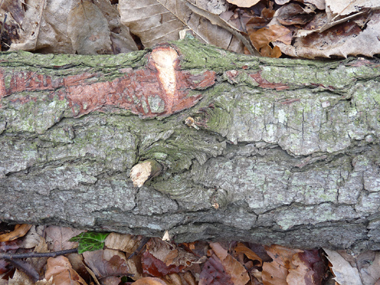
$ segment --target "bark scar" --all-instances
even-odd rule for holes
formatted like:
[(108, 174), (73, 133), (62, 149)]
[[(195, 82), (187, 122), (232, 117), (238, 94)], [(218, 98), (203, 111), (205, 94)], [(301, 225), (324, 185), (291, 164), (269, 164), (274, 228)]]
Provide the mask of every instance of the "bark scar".
[[(214, 85), (216, 80), (216, 72), (207, 70), (195, 75), (189, 71), (180, 69), (180, 53), (167, 44), (154, 48), (148, 56), (148, 64), (136, 70), (129, 68), (122, 68), (118, 70), (121, 76), (111, 81), (104, 80), (104, 74), (100, 72), (94, 73), (84, 72), (74, 75), (60, 76), (53, 72), (46, 71), (41, 73), (32, 71), (24, 71), (14, 70), (10, 75), (10, 84), (6, 88), (5, 79), (5, 73), (9, 73), (9, 69), (0, 68), (0, 109), (2, 98), (25, 91), (49, 91), (49, 98), (45, 97), (38, 100), (52, 100), (57, 97), (61, 100), (67, 100), (75, 118), (95, 111), (114, 112), (118, 110), (109, 107), (129, 110), (133, 113), (145, 118), (168, 116), (172, 114), (194, 106), (202, 97), (202, 93), (189, 96), (190, 89), (204, 89)], [(14, 103), (23, 104), (30, 101), (30, 97), (20, 94)]]
[(151, 57), (154, 63), (154, 64), (158, 71), (158, 75), (162, 88), (165, 93), (166, 105), (167, 112), (171, 112), (175, 101), (177, 100), (176, 87), (177, 87), (175, 69), (176, 62), (178, 58), (178, 53), (174, 49), (170, 47), (162, 48), (152, 50)]

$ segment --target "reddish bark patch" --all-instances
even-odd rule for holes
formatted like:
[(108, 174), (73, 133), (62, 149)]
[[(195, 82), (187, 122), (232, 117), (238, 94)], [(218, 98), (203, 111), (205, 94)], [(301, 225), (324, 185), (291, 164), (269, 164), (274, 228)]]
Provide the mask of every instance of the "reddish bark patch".
[(286, 85), (281, 83), (272, 83), (263, 78), (262, 77), (259, 71), (256, 73), (250, 74), (250, 78), (251, 76), (259, 85), (259, 86), (263, 88), (274, 89), (278, 90), (278, 91), (287, 89), (290, 87)]
[[(4, 79), (4, 73), (10, 70), (0, 69), (0, 99), (15, 93), (26, 91), (50, 90), (50, 97), (58, 96), (60, 100), (67, 99), (75, 117), (106, 107), (111, 106), (129, 110), (133, 113), (145, 117), (167, 116), (193, 106), (201, 99), (202, 94), (188, 97), (190, 89), (202, 89), (215, 85), (216, 73), (212, 71), (206, 71), (199, 75), (193, 75), (186, 71), (179, 70), (179, 54), (171, 47), (158, 47), (150, 54), (147, 66), (143, 69), (135, 70), (129, 68), (121, 69), (125, 74), (121, 77), (113, 80), (101, 82), (101, 74), (94, 74), (86, 73), (54, 79), (49, 76), (32, 72), (16, 72), (11, 75), (10, 86), (6, 89)], [(25, 99), (19, 102), (24, 103)]]

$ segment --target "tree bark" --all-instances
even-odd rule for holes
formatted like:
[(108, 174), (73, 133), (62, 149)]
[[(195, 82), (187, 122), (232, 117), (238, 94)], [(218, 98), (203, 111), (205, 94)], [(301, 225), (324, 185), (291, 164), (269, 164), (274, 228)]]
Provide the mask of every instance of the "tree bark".
[[(24, 52), (0, 54), (0, 220), (13, 223), (59, 224), (99, 231), (111, 231), (161, 237), (166, 229), (177, 242), (205, 239), (241, 240), (267, 244), (274, 243), (301, 248), (316, 247), (362, 249), (380, 249), (380, 150), (379, 146), (380, 120), (380, 66), (378, 61), (359, 58), (340, 61), (316, 61), (260, 58), (234, 54), (209, 46), (204, 46), (193, 40), (184, 40), (145, 51), (114, 56), (39, 55)], [(134, 187), (129, 175), (133, 166), (146, 160), (157, 162), (161, 174), (148, 180), (140, 187)]]

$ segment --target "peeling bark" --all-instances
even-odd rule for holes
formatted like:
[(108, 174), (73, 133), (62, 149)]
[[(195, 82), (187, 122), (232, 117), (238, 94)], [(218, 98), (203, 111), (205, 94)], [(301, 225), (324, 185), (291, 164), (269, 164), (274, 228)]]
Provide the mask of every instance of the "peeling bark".
[[(235, 239), (269, 244), (273, 243), (304, 248), (323, 246), (329, 248), (380, 249), (380, 151), (379, 144), (380, 122), (380, 65), (377, 60), (353, 59), (326, 62), (299, 60), (258, 58), (234, 54), (190, 40), (159, 46), (151, 52), (145, 51), (115, 56), (34, 55), (29, 53), (2, 53), (0, 57), (0, 219), (8, 222), (70, 225), (91, 230), (124, 232), (159, 237), (166, 230), (179, 241), (202, 239)], [(129, 175), (133, 166), (145, 160), (156, 161), (165, 168), (160, 175), (148, 181), (140, 188), (134, 187)], [(162, 51), (169, 52), (164, 63), (155, 57)]]

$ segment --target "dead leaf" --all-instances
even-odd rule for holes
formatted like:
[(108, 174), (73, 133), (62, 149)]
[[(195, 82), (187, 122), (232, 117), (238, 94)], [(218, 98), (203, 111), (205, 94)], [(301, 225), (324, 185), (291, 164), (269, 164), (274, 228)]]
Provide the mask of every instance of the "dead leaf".
[(176, 15), (170, 11), (163, 5), (157, 1), (145, 0), (136, 1), (130, 0), (119, 0), (118, 8), (121, 18), (121, 22), (128, 27), (133, 34), (139, 37), (145, 48), (151, 47), (155, 44), (179, 39), (179, 31), (185, 28), (187, 26), (179, 19), (183, 18), (183, 14), (187, 9), (182, 3), (181, 10), (177, 10), (176, 3), (167, 3), (182, 14)]
[(225, 269), (220, 260), (216, 255), (212, 255), (205, 263), (203, 266), (202, 272), (200, 273), (199, 278), (200, 278), (199, 285), (234, 285), (229, 274), (226, 273)]
[(170, 285), (196, 285), (198, 284), (193, 275), (189, 272), (184, 272), (180, 273), (174, 273), (164, 276), (162, 280), (167, 284)]
[(105, 246), (108, 248), (122, 251), (130, 254), (134, 252), (138, 247), (140, 243), (141, 239), (141, 236), (139, 239), (139, 237), (128, 234), (110, 233), (105, 240)]
[(49, 245), (49, 249), (52, 251), (58, 251), (75, 248), (79, 246), (77, 242), (68, 242), (71, 238), (76, 236), (83, 232), (84, 231), (72, 228), (55, 226), (48, 226), (45, 231), (46, 237), (46, 241)]
[(8, 280), (8, 285), (34, 285), (35, 283), (27, 274), (17, 269), (16, 270), (13, 276), (13, 277)]
[(177, 266), (188, 267), (194, 262), (198, 260), (198, 258), (194, 256), (195, 255), (186, 251), (182, 248), (168, 243), (160, 239), (156, 238), (152, 238), (147, 245), (147, 251), (155, 257), (163, 262), (168, 266), (172, 265)]
[(308, 3), (309, 3), (315, 6), (320, 10), (324, 10), (325, 8), (325, 0), (307, 0), (303, 2), (307, 4)]
[(47, 267), (45, 275), (45, 279), (48, 280), (52, 278), (55, 285), (87, 285), (87, 283), (79, 276), (77, 272), (73, 270), (71, 265), (69, 261), (65, 256), (59, 256), (55, 258), (49, 258), (47, 262)]
[(262, 266), (262, 259), (254, 252), (249, 248), (243, 244), (242, 243), (238, 243), (238, 245), (233, 249), (238, 253), (243, 253), (245, 254), (247, 258), (251, 259), (252, 261), (256, 261), (258, 262), (258, 266)]
[(266, 285), (288, 285), (286, 278), (288, 274), (288, 270), (284, 267), (280, 265), (277, 261), (274, 260), (273, 262), (269, 263), (265, 263), (263, 264), (262, 277), (263, 283)]
[[(139, 246), (142, 238), (138, 236), (134, 236), (127, 234), (110, 233), (107, 237), (105, 241), (105, 245), (107, 248), (119, 250), (127, 253), (127, 256), (130, 256), (130, 254), (135, 252)], [(136, 280), (140, 278), (142, 274), (141, 257), (140, 253), (132, 258), (127, 258), (126, 263), (129, 269), (129, 273), (132, 275), (132, 279)]]
[[(247, 38), (245, 33), (241, 33), (235, 26), (230, 24), (231, 23), (226, 22), (220, 17), (219, 16), (209, 12), (194, 5), (188, 0), (186, 0), (186, 6), (195, 14), (201, 16), (201, 17), (206, 19), (211, 22), (214, 26), (215, 27), (220, 27), (224, 29), (224, 31), (231, 33), (233, 35), (242, 42), (247, 50), (253, 55), (260, 56), (260, 54), (255, 49)], [(228, 49), (231, 50), (232, 42), (231, 42)], [(221, 47), (220, 42), (216, 44), (217, 46)], [(194, 29), (194, 24), (193, 27), (193, 31)]]
[(227, 2), (228, 2), (235, 5), (239, 7), (247, 8), (251, 7), (255, 5), (259, 2), (261, 1), (259, 0), (227, 0)]
[(117, 285), (125, 283), (123, 282), (122, 281), (122, 277), (111, 276), (109, 277), (102, 278), (101, 283), (103, 285)]
[[(36, 247), (40, 242), (42, 235), (42, 230), (46, 227), (42, 226), (32, 226), (26, 235), (22, 242), (22, 244), (20, 247), (29, 249), (32, 248)], [(38, 231), (37, 233), (37, 229), (38, 227)]]
[(142, 256), (142, 260), (143, 272), (152, 276), (158, 277), (162, 277), (169, 274), (176, 273), (180, 272), (184, 267), (183, 265), (175, 266), (177, 265), (172, 264), (168, 266), (161, 260), (157, 258), (150, 253), (149, 252), (145, 252)]
[(297, 268), (291, 262), (293, 255), (304, 251), (296, 249), (292, 249), (277, 245), (273, 245), (269, 247), (265, 246), (267, 253), (273, 260), (272, 262), (268, 263), (264, 263), (263, 266), (262, 277), (264, 284), (274, 284), (272, 285), (282, 284), (287, 285), (286, 278), (288, 275), (288, 270)]
[(115, 276), (126, 275), (130, 274), (129, 268), (127, 264), (125, 254), (115, 250), (107, 249), (106, 250), (88, 251), (84, 252), (83, 255), (85, 262), (88, 266), (95, 274), (98, 278), (102, 278), (111, 276)]
[(103, 15), (106, 20), (107, 20), (110, 33), (111, 46), (113, 54), (128, 53), (133, 51), (137, 51), (139, 49), (136, 43), (131, 35), (128, 27), (122, 24), (121, 25), (119, 12), (116, 5), (110, 5), (110, 1), (93, 1), (94, 4), (99, 8)]
[(283, 5), (291, 1), (292, 0), (275, 0), (276, 4), (281, 5)]
[[(213, 44), (222, 48), (237, 52), (242, 52), (243, 48), (242, 43), (234, 37), (231, 33), (220, 27), (212, 24), (205, 18), (194, 12), (186, 5), (187, 1), (165, 0), (142, 0), (138, 1), (128, 0), (119, 0), (118, 8), (121, 18), (121, 22), (129, 28), (131, 33), (139, 37), (145, 48), (151, 47), (156, 44), (169, 41), (178, 40), (180, 31), (187, 28), (191, 29), (199, 40), (209, 44)], [(227, 5), (214, 5), (208, 1), (196, 1), (201, 5), (195, 7), (217, 16), (228, 9)], [(217, 9), (213, 8), (217, 6)]]
[(268, 44), (275, 41), (280, 41), (290, 45), (291, 41), (291, 31), (283, 26), (277, 25), (272, 25), (255, 31), (251, 31), (249, 34), (252, 43), (259, 52), (264, 56), (275, 57), (275, 58), (281, 56), (280, 49), (272, 49)]
[(167, 283), (162, 280), (158, 278), (150, 277), (146, 277), (142, 278), (131, 284), (136, 285), (167, 285)]
[(259, 16), (254, 16), (249, 19), (246, 24), (246, 30), (251, 31), (257, 30), (262, 28), (266, 26), (270, 22), (273, 17), (275, 13), (275, 12), (270, 6), (269, 8), (265, 8), (261, 10), (261, 15)]
[(326, 256), (329, 261), (330, 261), (332, 265), (331, 269), (333, 272), (335, 276), (334, 281), (335, 279), (337, 283), (342, 284), (358, 285), (362, 285), (359, 274), (357, 268), (353, 268), (340, 254), (335, 251), (330, 250), (326, 249), (322, 249), (326, 252), (327, 256)]
[(212, 248), (216, 255), (221, 261), (226, 272), (231, 278), (231, 281), (236, 285), (240, 284), (245, 285), (250, 279), (248, 274), (244, 267), (235, 259), (230, 255), (228, 253), (219, 243), (210, 243), (210, 247)]
[(378, 279), (379, 281), (380, 277), (380, 252), (376, 251), (370, 251), (368, 252), (364, 252), (360, 254), (357, 258), (358, 269), (362, 280), (364, 284), (375, 284)]
[(333, 13), (339, 15), (346, 15), (350, 14), (354, 12), (358, 12), (364, 8), (373, 8), (380, 7), (380, 5), (379, 1), (375, 0), (353, 0), (349, 1), (345, 0), (325, 0), (326, 6), (330, 8)]
[[(43, 268), (45, 265), (48, 258), (46, 257), (42, 257), (38, 258), (28, 258), (27, 260), (33, 267), (42, 277), (43, 274)], [(43, 237), (40, 237), (40, 240), (38, 245), (34, 248), (34, 252), (39, 253), (44, 253), (49, 252), (47, 243)]]
[(0, 9), (2, 9), (6, 12), (10, 13), (11, 17), (20, 25), (22, 25), (24, 18), (25, 14), (23, 9), (22, 8), (22, 2), (19, 0), (2, 0), (0, 4)]
[[(32, 51), (37, 50), (44, 53), (74, 53), (97, 54), (126, 52), (137, 50), (137, 46), (131, 36), (127, 27), (122, 25), (115, 5), (111, 5), (110, 1), (68, 0), (31, 0), (27, 2), (27, 8), (24, 13), (22, 26), (18, 25), (14, 18), (7, 20), (9, 26), (15, 23), (18, 29), (14, 31), (20, 36), (16, 39), (12, 39), (11, 50), (27, 50)], [(4, 14), (4, 10), (0, 9), (0, 14)], [(21, 1), (13, 1), (18, 4)]]
[[(47, 279), (40, 280), (35, 283), (35, 285), (54, 285), (53, 282), (53, 278), (49, 279), (51, 280), (45, 280)], [(0, 285), (2, 285), (1, 282)]]
[(280, 47), (281, 51), (289, 55), (292, 55), (296, 52), (298, 56), (307, 58), (324, 57), (329, 57), (333, 55), (342, 57), (346, 57), (349, 55), (362, 55), (371, 57), (375, 54), (380, 53), (380, 41), (376, 38), (380, 36), (380, 13), (378, 12), (372, 14), (372, 18), (368, 23), (365, 30), (363, 32), (355, 22), (347, 22), (326, 31), (321, 34), (314, 35), (314, 34), (304, 38), (296, 40), (294, 46), (285, 46), (279, 42), (274, 44)]
[[(23, 23), (26, 23), (16, 31), (19, 33), (19, 39), (13, 41), (10, 50), (35, 50), (44, 48), (55, 45), (55, 51), (67, 53), (72, 53), (71, 44), (67, 36), (65, 36), (67, 27), (65, 23), (67, 22), (67, 10), (72, 1), (61, 0), (60, 2), (67, 2), (65, 3), (59, 3), (59, 1), (50, 1), (47, 3), (43, 0), (32, 0), (28, 2), (28, 8), (25, 12)], [(77, 0), (78, 3), (81, 0)]]
[(283, 25), (304, 25), (311, 21), (315, 15), (306, 11), (297, 3), (290, 3), (288, 4), (283, 6), (276, 12), (278, 22), (282, 24)]
[(96, 5), (89, 1), (81, 2), (75, 7), (69, 11), (67, 22), (68, 23), (67, 30), (67, 34), (71, 41), (74, 53), (83, 54), (109, 54), (112, 52), (111, 47), (110, 31), (107, 20), (103, 15), (99, 8)]
[(12, 232), (0, 235), (0, 242), (2, 242), (11, 241), (19, 238), (24, 236), (29, 230), (32, 226), (33, 225), (25, 224), (18, 224), (20, 225), (16, 225), (14, 230)]
[(324, 264), (319, 254), (318, 250), (306, 250), (306, 251), (299, 253), (294, 254), (291, 263), (296, 267), (289, 269), (289, 273), (286, 279), (287, 283), (290, 284), (304, 285), (321, 284), (324, 277), (324, 273), (325, 271), (323, 266)]

